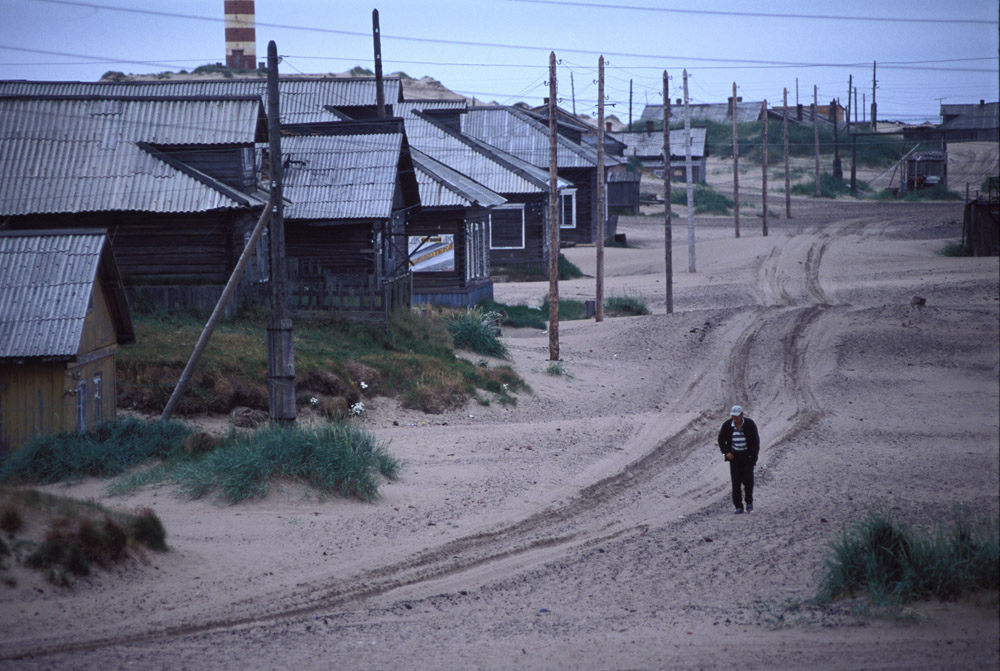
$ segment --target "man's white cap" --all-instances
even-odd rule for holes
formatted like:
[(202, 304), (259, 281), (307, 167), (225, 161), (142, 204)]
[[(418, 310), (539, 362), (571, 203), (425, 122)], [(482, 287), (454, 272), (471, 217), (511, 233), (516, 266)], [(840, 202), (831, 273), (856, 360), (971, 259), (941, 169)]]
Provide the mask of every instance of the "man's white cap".
[(731, 409), (731, 415), (734, 416), (738, 416), (742, 414), (743, 410), (741, 406), (739, 405), (734, 405)]

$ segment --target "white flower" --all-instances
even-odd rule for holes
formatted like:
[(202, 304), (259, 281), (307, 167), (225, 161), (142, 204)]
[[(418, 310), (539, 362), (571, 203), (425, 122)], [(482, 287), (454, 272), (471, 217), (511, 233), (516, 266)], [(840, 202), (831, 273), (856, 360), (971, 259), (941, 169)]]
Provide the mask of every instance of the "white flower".
[(319, 402), (319, 399), (316, 397), (310, 397), (309, 402), (312, 406), (316, 406)]
[(360, 388), (363, 390), (368, 388), (368, 386), (365, 381), (361, 381), (360, 384)]
[(352, 416), (358, 416), (362, 414), (365, 410), (363, 402), (359, 401), (352, 405), (348, 412)]
[(505, 383), (503, 383), (502, 385), (502, 389), (505, 393), (506, 392), (509, 390), (509, 384)]

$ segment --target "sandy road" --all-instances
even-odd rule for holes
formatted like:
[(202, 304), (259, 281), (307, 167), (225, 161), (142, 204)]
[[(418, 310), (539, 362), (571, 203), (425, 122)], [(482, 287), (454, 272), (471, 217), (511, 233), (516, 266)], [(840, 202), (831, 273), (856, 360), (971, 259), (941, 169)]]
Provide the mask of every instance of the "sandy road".
[[(996, 621), (954, 612), (917, 637), (906, 627), (843, 629), (834, 637), (816, 625), (853, 621), (842, 609), (782, 608), (779, 604), (811, 590), (832, 525), (849, 521), (874, 501), (894, 501), (907, 518), (927, 522), (955, 501), (987, 510), (996, 508), (995, 408), (996, 353), (987, 345), (997, 332), (996, 267), (986, 263), (963, 264), (965, 274), (935, 275), (940, 263), (912, 246), (933, 239), (955, 206), (811, 213), (773, 237), (731, 241), (722, 227), (703, 234), (700, 273), (677, 276), (678, 314), (565, 325), (562, 354), (572, 377), (554, 378), (539, 370), (545, 359), (548, 336), (527, 331), (508, 334), (514, 364), (536, 390), (514, 409), (486, 408), (448, 414), (437, 427), (391, 424), (405, 415), (388, 404), (367, 420), (410, 462), (409, 471), (376, 507), (324, 505), (315, 510), (324, 537), (264, 537), (240, 551), (258, 553), (259, 569), (280, 565), (288, 574), (232, 588), (252, 571), (234, 569), (226, 552), (186, 530), (192, 509), (224, 526), (264, 522), (260, 503), (240, 508), (251, 519), (241, 522), (227, 509), (192, 503), (158, 501), (180, 558), (165, 576), (139, 575), (115, 587), (83, 586), (73, 595), (39, 598), (21, 605), (22, 617), (3, 616), (0, 664), (23, 668), (106, 668), (141, 663), (152, 668), (179, 668), (194, 663), (219, 668), (271, 668), (277, 663), (324, 669), (331, 656), (353, 668), (388, 668), (404, 659), (415, 668), (695, 668), (726, 665), (726, 645), (742, 646), (771, 668), (799, 668), (803, 660), (828, 661), (833, 651), (848, 669), (864, 658), (887, 668), (940, 657), (955, 662), (942, 640), (960, 641), (969, 651), (953, 668), (996, 661)], [(729, 511), (727, 471), (712, 443), (725, 408), (741, 401), (761, 426), (765, 445), (759, 474), (761, 509), (738, 528)], [(639, 247), (612, 251), (608, 287), (638, 292), (656, 306), (663, 253), (655, 226), (640, 222), (629, 234)], [(953, 341), (954, 314), (962, 314), (988, 343), (942, 360), (942, 344)], [(206, 595), (188, 603), (183, 582), (171, 583), (199, 555), (220, 563), (197, 568)], [(330, 565), (286, 560), (331, 536), (340, 561)], [(880, 468), (898, 457), (897, 439), (870, 424), (880, 419), (923, 458), (888, 472)], [(875, 268), (864, 254), (881, 244), (900, 251), (892, 269)], [(498, 286), (499, 300), (531, 295), (541, 287)], [(916, 290), (931, 296), (929, 310), (916, 314), (906, 303)], [(961, 445), (974, 457), (943, 459), (934, 446)], [(352, 542), (356, 529), (377, 524), (383, 539)], [(885, 390), (906, 384), (907, 406), (891, 406)], [(397, 521), (390, 509), (427, 509), (426, 517)], [(903, 377), (908, 362), (927, 374), (916, 387)], [(427, 536), (426, 520), (453, 520), (439, 535)], [(756, 578), (741, 585), (726, 568), (738, 565)], [(166, 607), (137, 607), (152, 592)], [(446, 487), (432, 488), (440, 472), (453, 474)], [(816, 491), (841, 505), (817, 507)], [(577, 280), (566, 291), (586, 294), (587, 283)], [(935, 412), (918, 409), (943, 392)], [(798, 623), (787, 629), (772, 629), (777, 621)], [(927, 483), (915, 499), (912, 483)], [(147, 492), (129, 502), (149, 503)]]

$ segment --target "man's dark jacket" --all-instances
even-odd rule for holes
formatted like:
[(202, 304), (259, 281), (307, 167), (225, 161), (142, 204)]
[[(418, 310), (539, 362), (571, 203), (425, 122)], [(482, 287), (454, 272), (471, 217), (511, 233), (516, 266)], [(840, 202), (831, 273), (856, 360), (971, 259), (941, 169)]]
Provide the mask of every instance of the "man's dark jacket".
[[(742, 430), (746, 438), (747, 448), (746, 452), (752, 465), (756, 465), (760, 447), (759, 433), (756, 424), (750, 419), (744, 416)], [(723, 454), (732, 451), (733, 420), (731, 418), (723, 424), (718, 437), (718, 442), (720, 449)], [(734, 457), (738, 459), (747, 457), (743, 457), (741, 452), (734, 452)]]

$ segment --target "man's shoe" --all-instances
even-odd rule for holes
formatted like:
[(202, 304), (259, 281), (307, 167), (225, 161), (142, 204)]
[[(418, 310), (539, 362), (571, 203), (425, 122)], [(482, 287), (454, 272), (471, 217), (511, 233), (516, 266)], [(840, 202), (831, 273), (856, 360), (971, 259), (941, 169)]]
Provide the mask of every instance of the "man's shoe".
[(753, 504), (747, 504), (746, 507), (746, 512), (749, 513), (753, 511)]
[(736, 508), (735, 510), (735, 514), (742, 514), (744, 513), (744, 509), (742, 508)]

